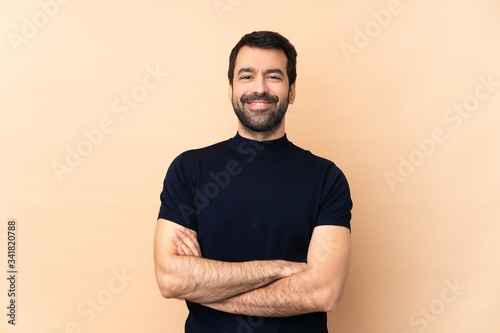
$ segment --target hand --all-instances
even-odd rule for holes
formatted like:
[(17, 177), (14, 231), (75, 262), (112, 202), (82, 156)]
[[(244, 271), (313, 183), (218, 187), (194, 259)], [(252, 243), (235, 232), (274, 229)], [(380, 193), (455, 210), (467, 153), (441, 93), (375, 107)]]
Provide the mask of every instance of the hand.
[(300, 273), (308, 269), (309, 269), (309, 267), (307, 263), (299, 262), (290, 262), (284, 267), (283, 271), (286, 276), (288, 276)]
[(173, 236), (173, 242), (177, 247), (177, 254), (182, 256), (184, 255), (191, 256), (202, 257), (201, 253), (201, 249), (197, 239), (197, 233), (189, 229), (183, 229), (185, 230), (178, 229), (176, 232), (177, 236)]

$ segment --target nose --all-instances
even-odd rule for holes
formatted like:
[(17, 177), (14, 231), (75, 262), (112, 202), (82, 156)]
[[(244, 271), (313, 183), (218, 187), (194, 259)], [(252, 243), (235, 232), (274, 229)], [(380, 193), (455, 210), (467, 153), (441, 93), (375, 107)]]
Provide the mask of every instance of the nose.
[(257, 76), (253, 83), (252, 89), (252, 93), (262, 94), (268, 92), (268, 89), (266, 81), (264, 76), (260, 75), (258, 76)]

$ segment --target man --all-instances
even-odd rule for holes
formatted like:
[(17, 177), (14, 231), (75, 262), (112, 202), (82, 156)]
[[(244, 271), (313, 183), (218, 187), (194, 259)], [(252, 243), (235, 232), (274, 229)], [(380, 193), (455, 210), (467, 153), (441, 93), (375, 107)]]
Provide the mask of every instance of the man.
[(274, 32), (260, 31), (245, 35), (231, 51), (229, 67), (229, 97), (238, 119), (238, 132), (233, 138), (205, 148), (187, 151), (177, 157), (170, 166), (165, 179), (155, 237), (155, 265), (158, 284), (163, 297), (185, 300), (190, 312), (185, 325), (185, 332), (327, 332), (326, 312), (334, 310), (340, 299), (347, 273), (350, 254), (350, 223), (352, 203), (346, 178), (334, 164), (294, 145), (286, 138), (284, 117), (289, 105), (295, 101), (296, 51), (286, 38)]

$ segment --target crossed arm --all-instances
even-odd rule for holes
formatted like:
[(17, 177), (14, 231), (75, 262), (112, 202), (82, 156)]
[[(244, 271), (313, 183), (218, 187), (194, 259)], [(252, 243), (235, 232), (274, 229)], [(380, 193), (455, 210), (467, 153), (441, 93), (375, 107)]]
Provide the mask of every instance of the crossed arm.
[(295, 315), (320, 311), (332, 311), (340, 300), (347, 273), (350, 254), (350, 233), (347, 228), (336, 226), (318, 226), (314, 230), (308, 251), (307, 264), (278, 260), (232, 263), (203, 259), (195, 232), (172, 222), (159, 219), (155, 235), (155, 259), (157, 280), (163, 297), (190, 300), (221, 311), (245, 315), (274, 317)]

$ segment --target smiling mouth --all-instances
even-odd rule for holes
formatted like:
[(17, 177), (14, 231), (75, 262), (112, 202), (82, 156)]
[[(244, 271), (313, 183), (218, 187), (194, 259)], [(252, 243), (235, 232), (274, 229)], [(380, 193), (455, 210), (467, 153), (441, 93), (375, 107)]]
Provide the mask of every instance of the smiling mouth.
[(275, 103), (263, 101), (250, 101), (252, 102), (247, 102), (244, 104), (248, 105), (249, 108), (256, 110), (263, 110), (268, 108), (274, 104)]

